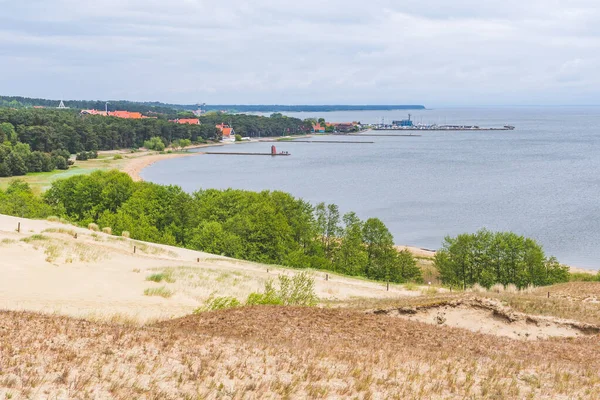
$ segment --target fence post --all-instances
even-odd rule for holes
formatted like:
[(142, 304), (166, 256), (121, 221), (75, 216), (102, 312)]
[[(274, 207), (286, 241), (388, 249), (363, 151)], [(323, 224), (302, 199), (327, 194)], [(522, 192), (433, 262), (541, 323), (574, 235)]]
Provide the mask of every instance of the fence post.
[(21, 224), (19, 221), (18, 224), (17, 232), (20, 233), (21, 225)]
[(328, 274), (326, 274), (326, 281), (328, 281)]
[(387, 282), (387, 291), (389, 291), (389, 282)]
[(134, 248), (133, 252), (135, 255), (136, 251), (136, 247), (134, 244)]
[(548, 298), (550, 298), (550, 292), (548, 292)]

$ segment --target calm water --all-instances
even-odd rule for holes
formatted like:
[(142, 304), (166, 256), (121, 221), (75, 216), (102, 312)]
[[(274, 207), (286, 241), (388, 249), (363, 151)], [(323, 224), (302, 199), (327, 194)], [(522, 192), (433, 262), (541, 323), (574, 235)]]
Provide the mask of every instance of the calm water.
[[(354, 210), (363, 218), (380, 217), (394, 234), (396, 243), (436, 249), (445, 235), (472, 232), (484, 227), (494, 230), (511, 230), (537, 239), (549, 254), (556, 255), (561, 262), (582, 267), (600, 268), (600, 108), (584, 108), (510, 108), (444, 109), (413, 112), (413, 119), (419, 122), (474, 124), (482, 126), (515, 125), (517, 130), (493, 132), (423, 132), (423, 137), (373, 137), (374, 144), (337, 144), (277, 143), (278, 150), (290, 151), (291, 157), (207, 156), (165, 160), (146, 169), (141, 173), (145, 180), (163, 184), (176, 184), (191, 192), (200, 188), (236, 188), (252, 190), (279, 189), (315, 203), (322, 201), (338, 204), (342, 211)], [(301, 113), (289, 114), (302, 118), (320, 115), (333, 122), (353, 121), (372, 122), (405, 118), (406, 112), (395, 112), (346, 112), (315, 114)], [(248, 143), (214, 149), (214, 151), (269, 151), (271, 143)], [(345, 140), (339, 137), (326, 137), (327, 140)]]

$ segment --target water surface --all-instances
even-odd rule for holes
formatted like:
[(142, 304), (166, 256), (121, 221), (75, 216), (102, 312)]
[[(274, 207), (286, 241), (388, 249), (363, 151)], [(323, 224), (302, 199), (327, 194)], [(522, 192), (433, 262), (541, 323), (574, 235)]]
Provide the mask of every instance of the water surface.
[[(235, 188), (253, 190), (282, 190), (315, 203), (322, 201), (338, 204), (342, 211), (355, 210), (362, 218), (379, 217), (388, 225), (398, 243), (436, 249), (445, 235), (472, 232), (484, 227), (494, 230), (510, 230), (537, 239), (549, 254), (556, 255), (562, 262), (582, 267), (597, 268), (600, 264), (600, 212), (598, 200), (600, 192), (600, 108), (512, 108), (444, 109), (412, 112), (414, 120), (430, 123), (476, 124), (482, 126), (516, 125), (515, 131), (467, 132), (422, 132), (422, 137), (370, 137), (374, 144), (347, 144), (277, 143), (278, 150), (290, 151), (291, 157), (263, 157), (210, 155), (161, 161), (144, 170), (141, 175), (146, 180), (163, 184), (177, 184), (189, 192), (202, 188)], [(335, 122), (355, 121), (374, 122), (405, 118), (406, 112), (368, 112), (290, 113), (301, 118), (320, 116)], [(248, 143), (210, 149), (216, 151), (268, 152), (272, 143)], [(346, 140), (350, 138), (328, 137), (325, 140)]]

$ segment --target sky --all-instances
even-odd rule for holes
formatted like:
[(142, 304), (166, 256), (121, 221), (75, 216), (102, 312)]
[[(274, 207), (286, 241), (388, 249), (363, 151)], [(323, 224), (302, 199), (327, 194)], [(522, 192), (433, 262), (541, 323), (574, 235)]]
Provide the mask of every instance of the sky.
[(59, 99), (117, 99), (192, 104), (196, 103), (221, 104), (422, 104), (429, 107), (495, 105), (567, 105), (600, 104), (600, 4), (595, 0), (305, 0), (299, 1), (277, 0), (0, 0), (0, 94)]

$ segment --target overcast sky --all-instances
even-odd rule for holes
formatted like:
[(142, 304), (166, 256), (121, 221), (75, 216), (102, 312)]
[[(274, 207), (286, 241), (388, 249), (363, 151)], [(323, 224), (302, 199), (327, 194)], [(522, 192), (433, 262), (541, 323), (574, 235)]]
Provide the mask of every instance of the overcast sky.
[(562, 104), (600, 104), (600, 5), (597, 0), (313, 0), (294, 1), (275, 0), (0, 0), (0, 94), (50, 98), (153, 100), (178, 103), (276, 104), (423, 104), (428, 106)]

